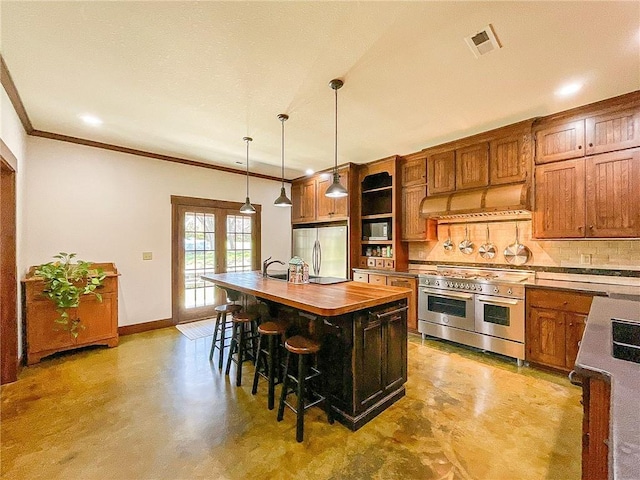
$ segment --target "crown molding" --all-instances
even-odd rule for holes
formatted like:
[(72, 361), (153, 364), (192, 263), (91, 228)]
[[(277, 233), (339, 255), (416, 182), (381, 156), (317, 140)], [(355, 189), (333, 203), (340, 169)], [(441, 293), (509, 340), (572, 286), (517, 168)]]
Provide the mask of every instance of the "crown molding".
[(0, 82), (5, 90), (27, 134), (31, 134), (34, 130), (23, 103), (13, 81), (3, 57), (0, 53)]

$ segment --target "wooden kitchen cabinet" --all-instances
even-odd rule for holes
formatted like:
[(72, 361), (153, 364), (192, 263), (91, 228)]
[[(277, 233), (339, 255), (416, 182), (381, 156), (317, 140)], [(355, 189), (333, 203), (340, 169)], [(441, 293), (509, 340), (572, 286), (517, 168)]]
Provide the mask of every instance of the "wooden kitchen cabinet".
[(520, 132), (500, 137), (491, 141), (489, 145), (489, 172), (490, 176), (489, 183), (492, 185), (498, 185), (522, 182), (526, 181), (531, 169), (531, 139), (530, 128), (525, 132)]
[(408, 158), (403, 161), (401, 167), (401, 183), (402, 187), (407, 187), (417, 185), (425, 185), (427, 181), (427, 176), (426, 155), (421, 155), (416, 158)]
[[(317, 210), (316, 219), (319, 221), (330, 221), (348, 218), (348, 197), (336, 198), (325, 197), (325, 192), (333, 182), (333, 175), (325, 173), (317, 177)], [(349, 173), (348, 169), (339, 169), (340, 184), (349, 190)]]
[(536, 163), (541, 164), (631, 148), (640, 146), (640, 108), (635, 107), (596, 115), (585, 116), (560, 123), (556, 123), (544, 128), (539, 129), (536, 133)]
[(401, 223), (402, 227), (401, 238), (402, 241), (437, 241), (437, 220), (433, 219), (426, 219), (420, 216), (420, 205), (427, 193), (426, 185), (409, 186), (402, 189), (402, 202)]
[(355, 270), (353, 274), (353, 280), (360, 282), (381, 285), (396, 286), (411, 289), (411, 294), (408, 299), (407, 322), (407, 326), (408, 330), (414, 333), (418, 333), (417, 304), (417, 278), (397, 275), (389, 275), (378, 273), (368, 273)]
[(535, 179), (536, 197), (533, 219), (534, 238), (634, 238), (640, 236), (640, 196), (637, 192), (640, 181), (640, 148), (596, 155), (583, 159), (570, 160), (536, 167)]
[(532, 363), (568, 372), (573, 369), (582, 335), (584, 331), (586, 320), (594, 295), (578, 292), (563, 291), (532, 288), (526, 288), (526, 313), (525, 334), (526, 360)]
[(462, 148), (456, 149), (455, 154), (456, 173), (455, 186), (455, 190), (461, 190), (475, 188), (486, 187), (489, 182), (489, 144), (485, 142)]
[(456, 188), (456, 173), (455, 150), (430, 155), (427, 159), (427, 190), (429, 196), (433, 195), (453, 192)]
[(314, 221), (316, 217), (316, 181), (315, 177), (310, 179), (306, 179), (292, 184), (291, 192), (292, 198), (292, 223), (300, 223)]
[(611, 386), (605, 375), (582, 377), (583, 399), (582, 458), (582, 480), (607, 480), (609, 476), (609, 459), (610, 406)]
[(585, 237), (640, 237), (640, 148), (611, 153), (598, 155), (586, 159), (586, 222)]
[(111, 263), (95, 264), (96, 268), (103, 268), (107, 276), (104, 280), (103, 286), (97, 290), (102, 296), (102, 303), (93, 295), (86, 295), (82, 297), (80, 305), (77, 310), (70, 310), (70, 316), (75, 317), (76, 311), (82, 327), (78, 331), (78, 335), (75, 339), (68, 330), (63, 330), (55, 321), (59, 316), (52, 301), (41, 294), (45, 283), (33, 275), (34, 267), (23, 281), (24, 303), (25, 313), (24, 318), (27, 364), (30, 365), (38, 362), (44, 357), (58, 352), (91, 345), (106, 345), (112, 348), (118, 344), (118, 275), (116, 267)]
[(356, 353), (355, 366), (355, 377), (360, 380), (355, 400), (357, 410), (364, 410), (370, 408), (400, 387), (407, 379), (407, 351), (406, 310), (395, 308), (380, 312), (361, 319), (357, 322), (355, 336), (357, 343), (353, 346)]
[(535, 167), (535, 204), (533, 218), (534, 238), (577, 238), (584, 237), (585, 207), (584, 160), (571, 160)]

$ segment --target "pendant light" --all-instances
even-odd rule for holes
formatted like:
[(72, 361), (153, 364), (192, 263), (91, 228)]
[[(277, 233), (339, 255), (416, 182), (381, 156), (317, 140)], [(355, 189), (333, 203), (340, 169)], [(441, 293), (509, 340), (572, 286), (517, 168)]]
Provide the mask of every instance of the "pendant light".
[(346, 188), (340, 184), (337, 164), (338, 150), (338, 101), (337, 90), (343, 86), (343, 81), (339, 79), (334, 79), (329, 82), (329, 86), (334, 90), (335, 94), (335, 154), (334, 159), (333, 182), (325, 192), (325, 196), (332, 198), (340, 198), (348, 195)]
[(291, 207), (293, 202), (287, 197), (284, 185), (284, 172), (285, 150), (285, 131), (284, 122), (288, 120), (289, 116), (285, 114), (280, 114), (276, 117), (281, 121), (282, 127), (282, 143), (281, 147), (282, 155), (282, 179), (280, 195), (274, 202), (274, 205), (280, 207)]
[(255, 208), (251, 205), (249, 195), (249, 144), (253, 139), (250, 137), (243, 137), (243, 139), (246, 143), (246, 199), (244, 204), (240, 209), (240, 213), (249, 214), (255, 214), (256, 212)]

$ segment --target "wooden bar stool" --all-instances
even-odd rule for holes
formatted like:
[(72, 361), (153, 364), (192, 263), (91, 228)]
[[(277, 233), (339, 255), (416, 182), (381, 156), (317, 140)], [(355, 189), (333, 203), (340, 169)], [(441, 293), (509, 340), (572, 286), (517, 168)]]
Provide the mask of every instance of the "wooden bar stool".
[[(280, 347), (287, 325), (283, 322), (268, 321), (258, 326), (258, 344), (252, 392), (254, 396), (257, 392), (259, 377), (262, 376), (268, 380), (268, 410), (274, 410), (275, 385), (282, 382), (282, 377), (280, 365)], [(267, 349), (263, 342), (264, 337), (267, 337)]]
[(235, 304), (225, 304), (214, 307), (217, 314), (215, 323), (212, 343), (208, 361), (212, 361), (215, 349), (219, 349), (219, 356), (218, 367), (221, 372), (223, 366), (223, 360), (226, 338), (226, 332), (228, 327), (227, 318), (228, 314), (234, 315), (240, 312), (242, 309), (241, 305)]
[[(311, 365), (307, 365), (307, 360), (316, 354), (320, 349), (320, 344), (316, 341), (297, 335), (285, 340), (285, 347), (287, 351), (283, 384), (277, 418), (278, 422), (283, 419), (285, 405), (296, 413), (296, 442), (303, 442), (304, 424), (304, 411), (324, 401), (329, 423), (333, 425), (334, 421), (328, 396), (324, 396), (310, 388), (310, 381), (323, 375), (318, 369)], [(289, 373), (292, 353), (298, 357), (298, 369), (297, 376)], [(297, 396), (297, 403), (295, 407), (286, 401), (288, 394), (294, 392)], [(310, 403), (305, 404), (305, 397), (314, 398)], [(289, 387), (291, 382), (295, 383), (294, 388)]]
[[(248, 360), (255, 360), (256, 356), (256, 346), (254, 341), (257, 337), (256, 328), (258, 318), (258, 314), (249, 312), (241, 312), (232, 317), (233, 330), (225, 374), (229, 375), (230, 371), (231, 361), (235, 362), (237, 366), (236, 377), (236, 385), (241, 387), (242, 369), (243, 363)], [(237, 358), (233, 358), (235, 353), (237, 353)]]

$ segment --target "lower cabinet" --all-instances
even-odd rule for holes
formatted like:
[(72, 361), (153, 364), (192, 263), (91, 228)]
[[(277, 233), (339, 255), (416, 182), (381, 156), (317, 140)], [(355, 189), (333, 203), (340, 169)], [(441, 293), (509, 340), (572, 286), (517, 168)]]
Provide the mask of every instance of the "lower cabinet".
[(408, 331), (418, 334), (417, 303), (417, 278), (395, 275), (375, 273), (368, 273), (364, 271), (354, 270), (353, 276), (353, 280), (361, 282), (379, 285), (385, 285), (409, 288), (412, 292), (409, 298), (407, 317), (407, 323)]
[(395, 306), (389, 309), (376, 312), (371, 312), (365, 317), (359, 318), (355, 326), (355, 336), (356, 342), (354, 346), (355, 360), (355, 378), (360, 379), (360, 384), (356, 392), (356, 410), (366, 410), (399, 388), (406, 382), (407, 374), (406, 308)]
[(610, 384), (604, 376), (583, 377), (583, 407), (584, 411), (583, 420), (582, 453), (582, 480), (607, 480), (609, 471), (608, 467), (610, 419)]
[(532, 363), (568, 372), (573, 369), (579, 346), (584, 330), (593, 295), (576, 292), (562, 291), (548, 289), (527, 288), (526, 295), (526, 326), (525, 330), (526, 360)]
[(111, 347), (118, 345), (118, 323), (117, 270), (110, 264), (106, 264), (113, 268), (109, 270), (102, 265), (108, 276), (104, 280), (103, 286), (97, 291), (102, 295), (102, 303), (93, 295), (86, 295), (82, 297), (79, 307), (69, 311), (71, 318), (80, 318), (80, 326), (77, 338), (54, 321), (60, 317), (50, 299), (42, 296), (43, 282), (29, 275), (23, 282), (24, 288), (24, 318), (27, 364), (30, 365), (38, 362), (44, 357), (58, 352), (90, 345), (107, 345)]

